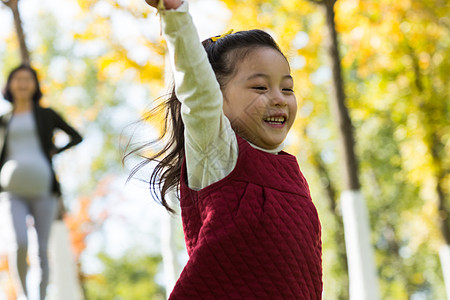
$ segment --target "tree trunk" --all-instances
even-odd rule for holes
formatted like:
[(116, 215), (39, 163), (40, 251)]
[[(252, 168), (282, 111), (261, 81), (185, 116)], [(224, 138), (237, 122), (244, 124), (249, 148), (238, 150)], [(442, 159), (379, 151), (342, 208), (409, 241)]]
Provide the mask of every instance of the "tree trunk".
[(445, 197), (443, 189), (444, 179), (444, 175), (440, 176), (437, 176), (437, 181), (436, 186), (438, 198), (439, 219), (439, 223), (444, 242), (441, 246), (439, 251), (440, 257), (441, 266), (443, 273), (444, 283), (446, 290), (447, 295), (447, 299), (450, 299), (450, 231), (449, 227), (448, 218), (449, 213), (446, 206)]
[(170, 295), (181, 272), (181, 267), (179, 263), (177, 258), (178, 254), (177, 249), (177, 238), (176, 233), (181, 227), (181, 216), (179, 210), (179, 204), (176, 206), (176, 195), (169, 195), (168, 194), (169, 198), (175, 197), (171, 202), (171, 207), (176, 210), (176, 214), (170, 215), (166, 212), (164, 212), (162, 217), (161, 236), (161, 240), (163, 264), (165, 277), (166, 296), (168, 299)]
[[(348, 269), (345, 241), (344, 226), (341, 213), (336, 202), (336, 190), (334, 186), (329, 173), (323, 161), (320, 156), (320, 153), (316, 149), (312, 149), (311, 160), (319, 176), (327, 181), (325, 189), (330, 211), (337, 224), (338, 224), (333, 237), (336, 245), (336, 250), (338, 259), (337, 263), (341, 266), (344, 271)], [(349, 288), (348, 273), (343, 273), (340, 279), (340, 285), (343, 289), (336, 291), (336, 299), (349, 299), (348, 288)]]
[(13, 14), (14, 21), (17, 35), (20, 47), (21, 58), (22, 64), (29, 65), (30, 65), (30, 61), (29, 52), (26, 44), (25, 37), (23, 29), (18, 6), (18, 1), (20, 0), (10, 0), (8, 1), (3, 3), (10, 8)]
[(354, 140), (353, 129), (345, 101), (345, 95), (335, 21), (334, 7), (336, 0), (325, 0), (320, 3), (325, 7), (326, 22), (329, 40), (328, 49), (331, 62), (333, 78), (332, 86), (331, 101), (332, 112), (338, 125), (340, 140), (340, 145), (344, 182), (344, 190), (341, 195), (341, 205), (344, 222), (345, 237), (349, 270), (350, 292), (350, 299), (355, 300), (371, 299), (376, 300), (380, 298), (375, 264), (373, 250), (370, 239), (370, 229), (367, 210), (364, 198), (360, 190), (360, 184), (358, 176), (358, 165), (354, 149)]
[(444, 163), (441, 157), (439, 149), (445, 147), (440, 140), (436, 133), (435, 120), (431, 119), (429, 114), (424, 112), (432, 111), (427, 102), (421, 97), (424, 93), (424, 85), (422, 82), (422, 75), (420, 71), (419, 60), (413, 48), (408, 43), (408, 47), (413, 64), (414, 78), (415, 87), (419, 96), (416, 101), (416, 104), (419, 109), (419, 114), (420, 122), (424, 127), (426, 133), (426, 137), (425, 141), (432, 158), (432, 163), (434, 167), (434, 176), (436, 180), (436, 188), (438, 212), (438, 226), (442, 235), (443, 241), (439, 252), (441, 264), (441, 267), (443, 271), (444, 282), (447, 294), (447, 298), (450, 299), (450, 229), (449, 216), (450, 212), (446, 202), (446, 196), (444, 192), (444, 188), (445, 174), (449, 171), (443, 168)]
[(333, 81), (332, 86), (332, 97), (331, 102), (332, 108), (332, 112), (339, 127), (340, 139), (341, 155), (344, 179), (344, 186), (346, 190), (360, 190), (360, 185), (358, 175), (358, 171), (357, 160), (354, 151), (354, 140), (353, 129), (345, 101), (344, 83), (343, 83), (339, 49), (336, 30), (334, 8), (335, 0), (325, 0), (326, 18), (326, 24), (329, 38), (328, 49), (332, 67), (332, 77)]
[(50, 243), (51, 261), (51, 280), (55, 285), (57, 289), (53, 299), (81, 300), (84, 299), (82, 291), (78, 279), (77, 266), (75, 262), (70, 244), (69, 232), (63, 220), (58, 220), (53, 223)]
[(439, 252), (440, 256), (441, 265), (443, 272), (444, 282), (446, 289), (447, 299), (450, 299), (450, 246), (449, 244), (446, 244), (442, 245)]

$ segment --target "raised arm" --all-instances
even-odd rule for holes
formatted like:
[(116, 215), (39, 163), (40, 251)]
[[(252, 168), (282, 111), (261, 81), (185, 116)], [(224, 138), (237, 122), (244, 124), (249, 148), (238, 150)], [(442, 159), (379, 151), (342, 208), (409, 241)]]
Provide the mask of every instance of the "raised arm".
[[(196, 29), (188, 12), (188, 3), (175, 0), (164, 0), (165, 9), (158, 5), (161, 16), (163, 33), (167, 42), (174, 76), (176, 94), (182, 105), (181, 113), (185, 128), (185, 142), (186, 162), (189, 186), (193, 189), (199, 190), (227, 176), (233, 169), (236, 163), (238, 154), (236, 138), (229, 121), (223, 113), (223, 96), (205, 51), (199, 39)], [(154, 7), (156, 1), (146, 0), (152, 2)], [(176, 10), (168, 8), (173, 6)]]

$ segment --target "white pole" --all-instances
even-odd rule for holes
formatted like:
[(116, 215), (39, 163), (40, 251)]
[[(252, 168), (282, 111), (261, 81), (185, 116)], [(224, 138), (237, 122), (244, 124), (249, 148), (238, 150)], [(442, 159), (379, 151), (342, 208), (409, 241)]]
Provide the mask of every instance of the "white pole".
[(343, 216), (345, 236), (346, 248), (348, 263), (350, 290), (350, 300), (379, 300), (380, 298), (373, 251), (370, 239), (370, 228), (367, 210), (364, 198), (359, 190), (354, 191), (346, 190), (341, 195), (341, 207)]
[(82, 300), (83, 298), (81, 290), (81, 286), (78, 280), (75, 261), (71, 247), (68, 230), (63, 221), (59, 220), (53, 221), (50, 243), (50, 262), (51, 282), (55, 285), (56, 289), (55, 293), (49, 293), (49, 298), (56, 300), (62, 299), (67, 300)]
[(181, 225), (181, 218), (179, 206), (175, 191), (171, 190), (166, 197), (170, 206), (177, 212), (173, 215), (169, 215), (169, 213), (165, 212), (162, 218), (161, 244), (162, 246), (162, 254), (164, 269), (166, 288), (166, 296), (169, 297), (180, 274), (180, 265), (177, 256), (177, 251), (176, 234)]
[(447, 299), (450, 300), (450, 245), (446, 244), (444, 244), (444, 245), (440, 247), (439, 253), (440, 257), (441, 265), (443, 272), (444, 282), (446, 290)]

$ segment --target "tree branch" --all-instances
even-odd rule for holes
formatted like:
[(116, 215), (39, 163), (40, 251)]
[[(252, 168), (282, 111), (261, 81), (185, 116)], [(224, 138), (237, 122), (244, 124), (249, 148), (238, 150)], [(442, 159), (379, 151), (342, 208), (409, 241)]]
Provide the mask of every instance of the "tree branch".
[(16, 8), (17, 6), (18, 0), (2, 0), (1, 2), (7, 6), (11, 8), (15, 6)]
[(10, 8), (13, 14), (16, 31), (20, 47), (21, 59), (23, 64), (29, 65), (30, 63), (29, 51), (26, 45), (24, 32), (23, 29), (21, 20), (18, 5), (18, 1), (20, 0), (10, 0), (6, 1), (2, 0), (2, 4), (3, 3)]

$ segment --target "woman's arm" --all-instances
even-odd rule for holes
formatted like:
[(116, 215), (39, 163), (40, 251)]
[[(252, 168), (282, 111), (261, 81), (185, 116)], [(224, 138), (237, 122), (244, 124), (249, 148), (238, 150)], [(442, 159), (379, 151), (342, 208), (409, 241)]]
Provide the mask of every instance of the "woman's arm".
[(52, 113), (52, 117), (54, 120), (56, 128), (58, 128), (64, 131), (70, 138), (70, 140), (64, 147), (56, 149), (55, 153), (52, 154), (54, 154), (59, 153), (68, 149), (78, 144), (82, 141), (82, 138), (80, 134), (72, 127), (65, 122), (55, 111), (51, 110), (49, 111)]
[(196, 190), (201, 189), (227, 176), (234, 168), (237, 160), (238, 150), (236, 136), (223, 112), (223, 96), (205, 51), (199, 39), (198, 34), (188, 11), (188, 3), (184, 2), (175, 10), (160, 10), (163, 33), (167, 42), (175, 81), (176, 95), (182, 103), (182, 118), (185, 125), (185, 141), (186, 161), (189, 187)]

